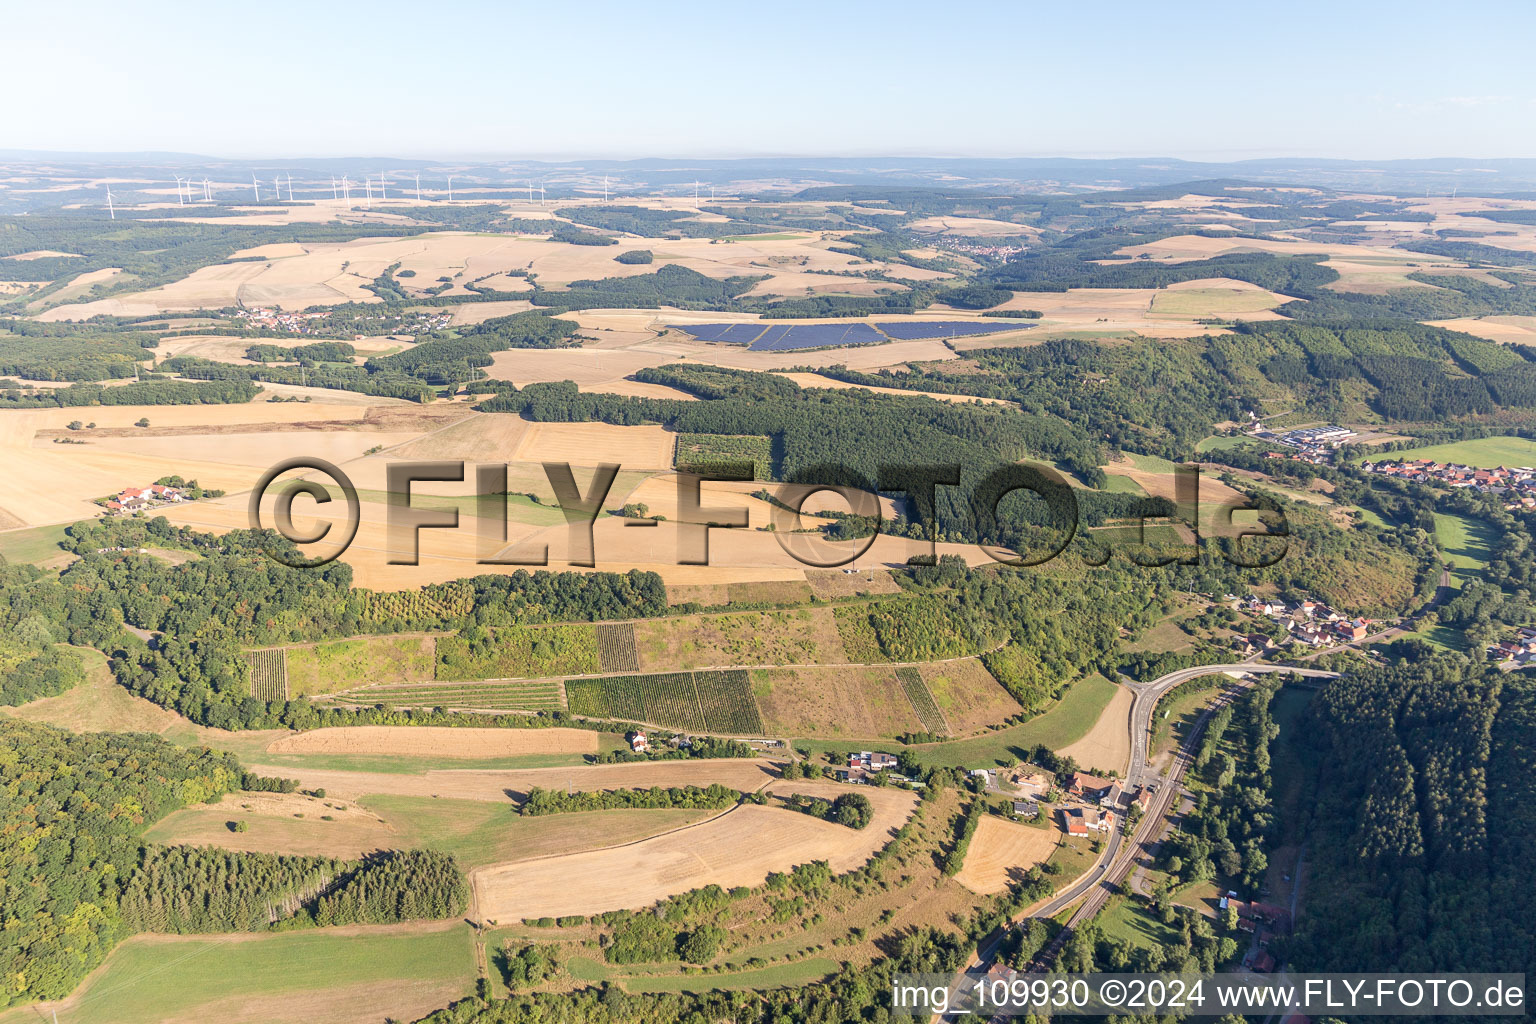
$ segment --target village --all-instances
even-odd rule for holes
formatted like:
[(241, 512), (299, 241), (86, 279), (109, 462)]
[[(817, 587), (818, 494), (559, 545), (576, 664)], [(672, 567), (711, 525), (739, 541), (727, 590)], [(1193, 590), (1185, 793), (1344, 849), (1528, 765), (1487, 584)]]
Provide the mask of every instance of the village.
[(1362, 471), (1418, 483), (1437, 484), (1452, 488), (1466, 488), (1503, 498), (1505, 509), (1510, 511), (1536, 509), (1536, 467), (1499, 467), (1486, 469), (1452, 463), (1443, 464), (1427, 459), (1420, 460), (1368, 461), (1359, 464)]
[[(1348, 617), (1320, 602), (1309, 599), (1289, 604), (1281, 599), (1252, 596), (1245, 599), (1229, 594), (1224, 596), (1234, 610), (1265, 618), (1285, 631), (1284, 641), (1293, 646), (1308, 648), (1321, 648), (1340, 643), (1351, 643), (1367, 638), (1373, 619)], [(1230, 642), (1234, 652), (1245, 658), (1269, 653), (1281, 646), (1281, 640), (1267, 633), (1257, 632), (1235, 635)]]
[(371, 334), (383, 334), (386, 330), (393, 335), (402, 332), (409, 336), (441, 329), (447, 326), (453, 319), (452, 313), (413, 311), (390, 314), (340, 314), (333, 310), (286, 311), (275, 308), (258, 307), (249, 309), (239, 308), (232, 313), (233, 318), (250, 327), (296, 334), (339, 338), (350, 334), (354, 340), (361, 340)]

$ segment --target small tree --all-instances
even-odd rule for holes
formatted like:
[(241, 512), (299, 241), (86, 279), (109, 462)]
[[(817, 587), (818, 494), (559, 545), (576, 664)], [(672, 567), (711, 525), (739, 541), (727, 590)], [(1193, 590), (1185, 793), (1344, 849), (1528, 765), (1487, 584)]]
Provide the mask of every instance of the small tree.
[(146, 417), (142, 417), (135, 423), (135, 427), (146, 428), (150, 426), (150, 420)]

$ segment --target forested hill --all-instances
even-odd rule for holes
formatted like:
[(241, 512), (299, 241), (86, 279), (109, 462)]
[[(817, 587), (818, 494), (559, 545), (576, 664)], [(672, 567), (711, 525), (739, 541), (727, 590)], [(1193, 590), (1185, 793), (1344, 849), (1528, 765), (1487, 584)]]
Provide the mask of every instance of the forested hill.
[(1447, 655), (1417, 662), (1362, 669), (1332, 683), (1313, 700), (1316, 787), (1309, 832), (1307, 905), (1291, 960), (1299, 969), (1329, 971), (1526, 971), (1536, 958), (1536, 893), (1530, 883), (1529, 866), (1536, 861), (1536, 680), (1521, 672), (1508, 675)]
[(66, 995), (127, 931), (118, 909), (119, 885), (133, 874), (140, 862), (139, 830), (173, 810), (239, 788), (246, 774), (232, 755), (175, 746), (152, 736), (103, 734), (72, 735), (53, 728), (0, 717), (0, 857), (0, 1006)]

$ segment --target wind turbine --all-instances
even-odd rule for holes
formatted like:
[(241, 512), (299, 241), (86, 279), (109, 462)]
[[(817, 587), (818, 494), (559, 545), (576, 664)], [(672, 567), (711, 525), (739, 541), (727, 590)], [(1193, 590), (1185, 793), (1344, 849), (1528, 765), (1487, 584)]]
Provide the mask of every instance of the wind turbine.
[(208, 179), (205, 177), (203, 180), (203, 184), (204, 198), (206, 202), (212, 202), (210, 187)]
[(115, 212), (112, 200), (112, 194), (110, 188), (110, 184), (106, 184), (106, 191), (107, 203), (109, 210), (109, 219), (115, 220)]
[(533, 193), (534, 187), (531, 178), (528, 182), (528, 200), (531, 206), (533, 200)]
[(175, 178), (178, 197), (178, 206), (185, 206), (182, 182), (182, 178), (178, 175), (173, 175)]
[(259, 203), (260, 202), (259, 187), (255, 173), (253, 171), (252, 183), (253, 181), (253, 191), (255, 194), (255, 201)]
[(699, 206), (699, 200), (700, 182), (696, 179), (695, 186), (695, 204), (696, 210)]
[(365, 187), (366, 191), (365, 196), (365, 205), (367, 209), (371, 210), (371, 195), (372, 189), (371, 180), (371, 176), (368, 176), (365, 181)]
[(545, 205), (546, 195), (546, 190), (542, 183), (542, 179), (541, 179), (538, 190), (540, 194), (540, 203), (541, 207)]
[(276, 201), (281, 202), (281, 188), (278, 176), (274, 175), (274, 194)]
[(337, 180), (333, 174), (331, 178), (333, 193), (333, 200), (339, 200), (340, 197), (338, 191)]
[(381, 193), (381, 199), (387, 200), (387, 184), (385, 178), (381, 175), (380, 183)]
[(341, 182), (343, 201), (350, 207), (350, 182), (348, 177), (344, 175)]
[(290, 202), (294, 201), (291, 173), (287, 175), (287, 180)]
[(603, 180), (603, 186), (604, 202), (606, 203), (609, 198), (608, 177), (605, 173)]
[(421, 190), (420, 186), (419, 173), (415, 173), (416, 195), (419, 203), (421, 200)]

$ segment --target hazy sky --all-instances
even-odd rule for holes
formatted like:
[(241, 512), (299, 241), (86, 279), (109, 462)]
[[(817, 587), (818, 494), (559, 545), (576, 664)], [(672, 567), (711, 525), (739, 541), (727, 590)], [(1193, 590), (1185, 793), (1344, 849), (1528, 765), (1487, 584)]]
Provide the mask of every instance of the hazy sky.
[(1536, 2), (1315, 2), (1035, 3), (794, 2), (685, 4), (654, 0), (517, 3), (504, 2), (230, 3), (55, 2), (6, 5), (6, 74), (16, 98), (0, 121), (0, 148), (187, 151), (218, 156), (587, 156), (591, 157), (791, 155), (1163, 155), (1210, 160), (1285, 155), (1373, 158), (1441, 156), (1536, 157)]

